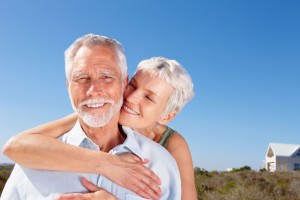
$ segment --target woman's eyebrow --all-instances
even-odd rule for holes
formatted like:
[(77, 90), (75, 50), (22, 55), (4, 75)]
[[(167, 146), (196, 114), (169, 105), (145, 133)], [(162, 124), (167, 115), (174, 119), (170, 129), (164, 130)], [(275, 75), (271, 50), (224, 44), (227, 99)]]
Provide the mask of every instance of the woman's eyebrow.
[(133, 83), (137, 84), (137, 82), (135, 78), (133, 76), (130, 81), (131, 82), (135, 82)]
[[(158, 94), (153, 91), (154, 90), (147, 89), (144, 90), (149, 93), (149, 94), (154, 96), (156, 98), (160, 99), (159, 95), (156, 95)], [(137, 80), (133, 77), (132, 77), (130, 81), (131, 82), (133, 82), (136, 86), (137, 88), (139, 85), (139, 84)]]
[(151, 94), (150, 95), (154, 96), (154, 98), (156, 98), (160, 99), (160, 96), (155, 93), (154, 91), (147, 89), (145, 90), (147, 91)]

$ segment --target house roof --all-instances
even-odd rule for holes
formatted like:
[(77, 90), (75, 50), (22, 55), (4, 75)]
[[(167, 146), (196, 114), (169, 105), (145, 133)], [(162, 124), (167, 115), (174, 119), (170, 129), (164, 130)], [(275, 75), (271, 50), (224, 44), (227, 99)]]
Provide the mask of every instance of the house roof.
[(279, 156), (290, 156), (296, 151), (300, 148), (300, 144), (289, 144), (275, 143), (271, 143), (269, 144), (268, 153), (270, 150), (271, 149), (274, 155)]

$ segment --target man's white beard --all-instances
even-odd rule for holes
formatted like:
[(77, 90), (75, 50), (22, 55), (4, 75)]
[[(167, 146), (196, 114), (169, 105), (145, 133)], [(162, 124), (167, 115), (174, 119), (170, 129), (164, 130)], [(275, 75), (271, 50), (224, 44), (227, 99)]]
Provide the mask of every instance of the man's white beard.
[[(73, 102), (72, 103), (73, 109), (77, 112), (79, 116), (88, 126), (97, 128), (98, 127), (102, 127), (108, 124), (109, 122), (116, 113), (119, 112), (123, 103), (123, 98), (121, 97), (117, 103), (110, 99), (96, 98), (98, 99), (90, 99), (79, 103), (77, 108), (75, 108)], [(102, 103), (111, 104), (110, 108), (109, 109), (106, 113), (96, 114), (91, 114), (83, 110), (82, 107), (83, 106), (87, 104), (104, 104)]]

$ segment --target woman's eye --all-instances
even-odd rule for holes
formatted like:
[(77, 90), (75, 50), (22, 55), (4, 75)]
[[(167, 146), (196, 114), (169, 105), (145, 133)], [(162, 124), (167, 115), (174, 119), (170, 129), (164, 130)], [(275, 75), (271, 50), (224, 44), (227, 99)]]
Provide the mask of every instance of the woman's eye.
[(130, 83), (127, 85), (135, 89), (136, 89), (136, 86), (134, 84)]
[(153, 99), (149, 96), (145, 96), (147, 100), (152, 101), (153, 103)]

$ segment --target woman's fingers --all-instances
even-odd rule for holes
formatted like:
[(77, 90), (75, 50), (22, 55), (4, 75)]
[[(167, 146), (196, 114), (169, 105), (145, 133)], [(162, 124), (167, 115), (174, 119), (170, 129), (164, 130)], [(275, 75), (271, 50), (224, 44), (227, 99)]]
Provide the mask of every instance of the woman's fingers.
[(55, 200), (100, 200), (98, 199), (105, 200), (117, 200), (117, 198), (113, 195), (107, 191), (99, 187), (86, 179), (87, 178), (82, 177), (81, 181), (84, 187), (90, 191), (89, 193), (79, 193), (63, 194), (56, 197)]
[(151, 170), (144, 166), (144, 164), (149, 162), (149, 160), (140, 158), (134, 154), (126, 153), (118, 156), (109, 154), (107, 158), (109, 164), (107, 165), (106, 172), (107, 177), (114, 182), (128, 189), (145, 198), (149, 198), (156, 199), (161, 196), (161, 190), (159, 186), (161, 182), (158, 176)]
[(89, 181), (84, 177), (82, 177), (81, 181), (84, 187), (91, 192), (99, 191), (100, 190), (104, 190), (101, 188)]
[(55, 200), (91, 200), (93, 199), (90, 194), (91, 193), (83, 193), (85, 194), (77, 193), (73, 193), (69, 194), (63, 194), (56, 197), (55, 196)]

